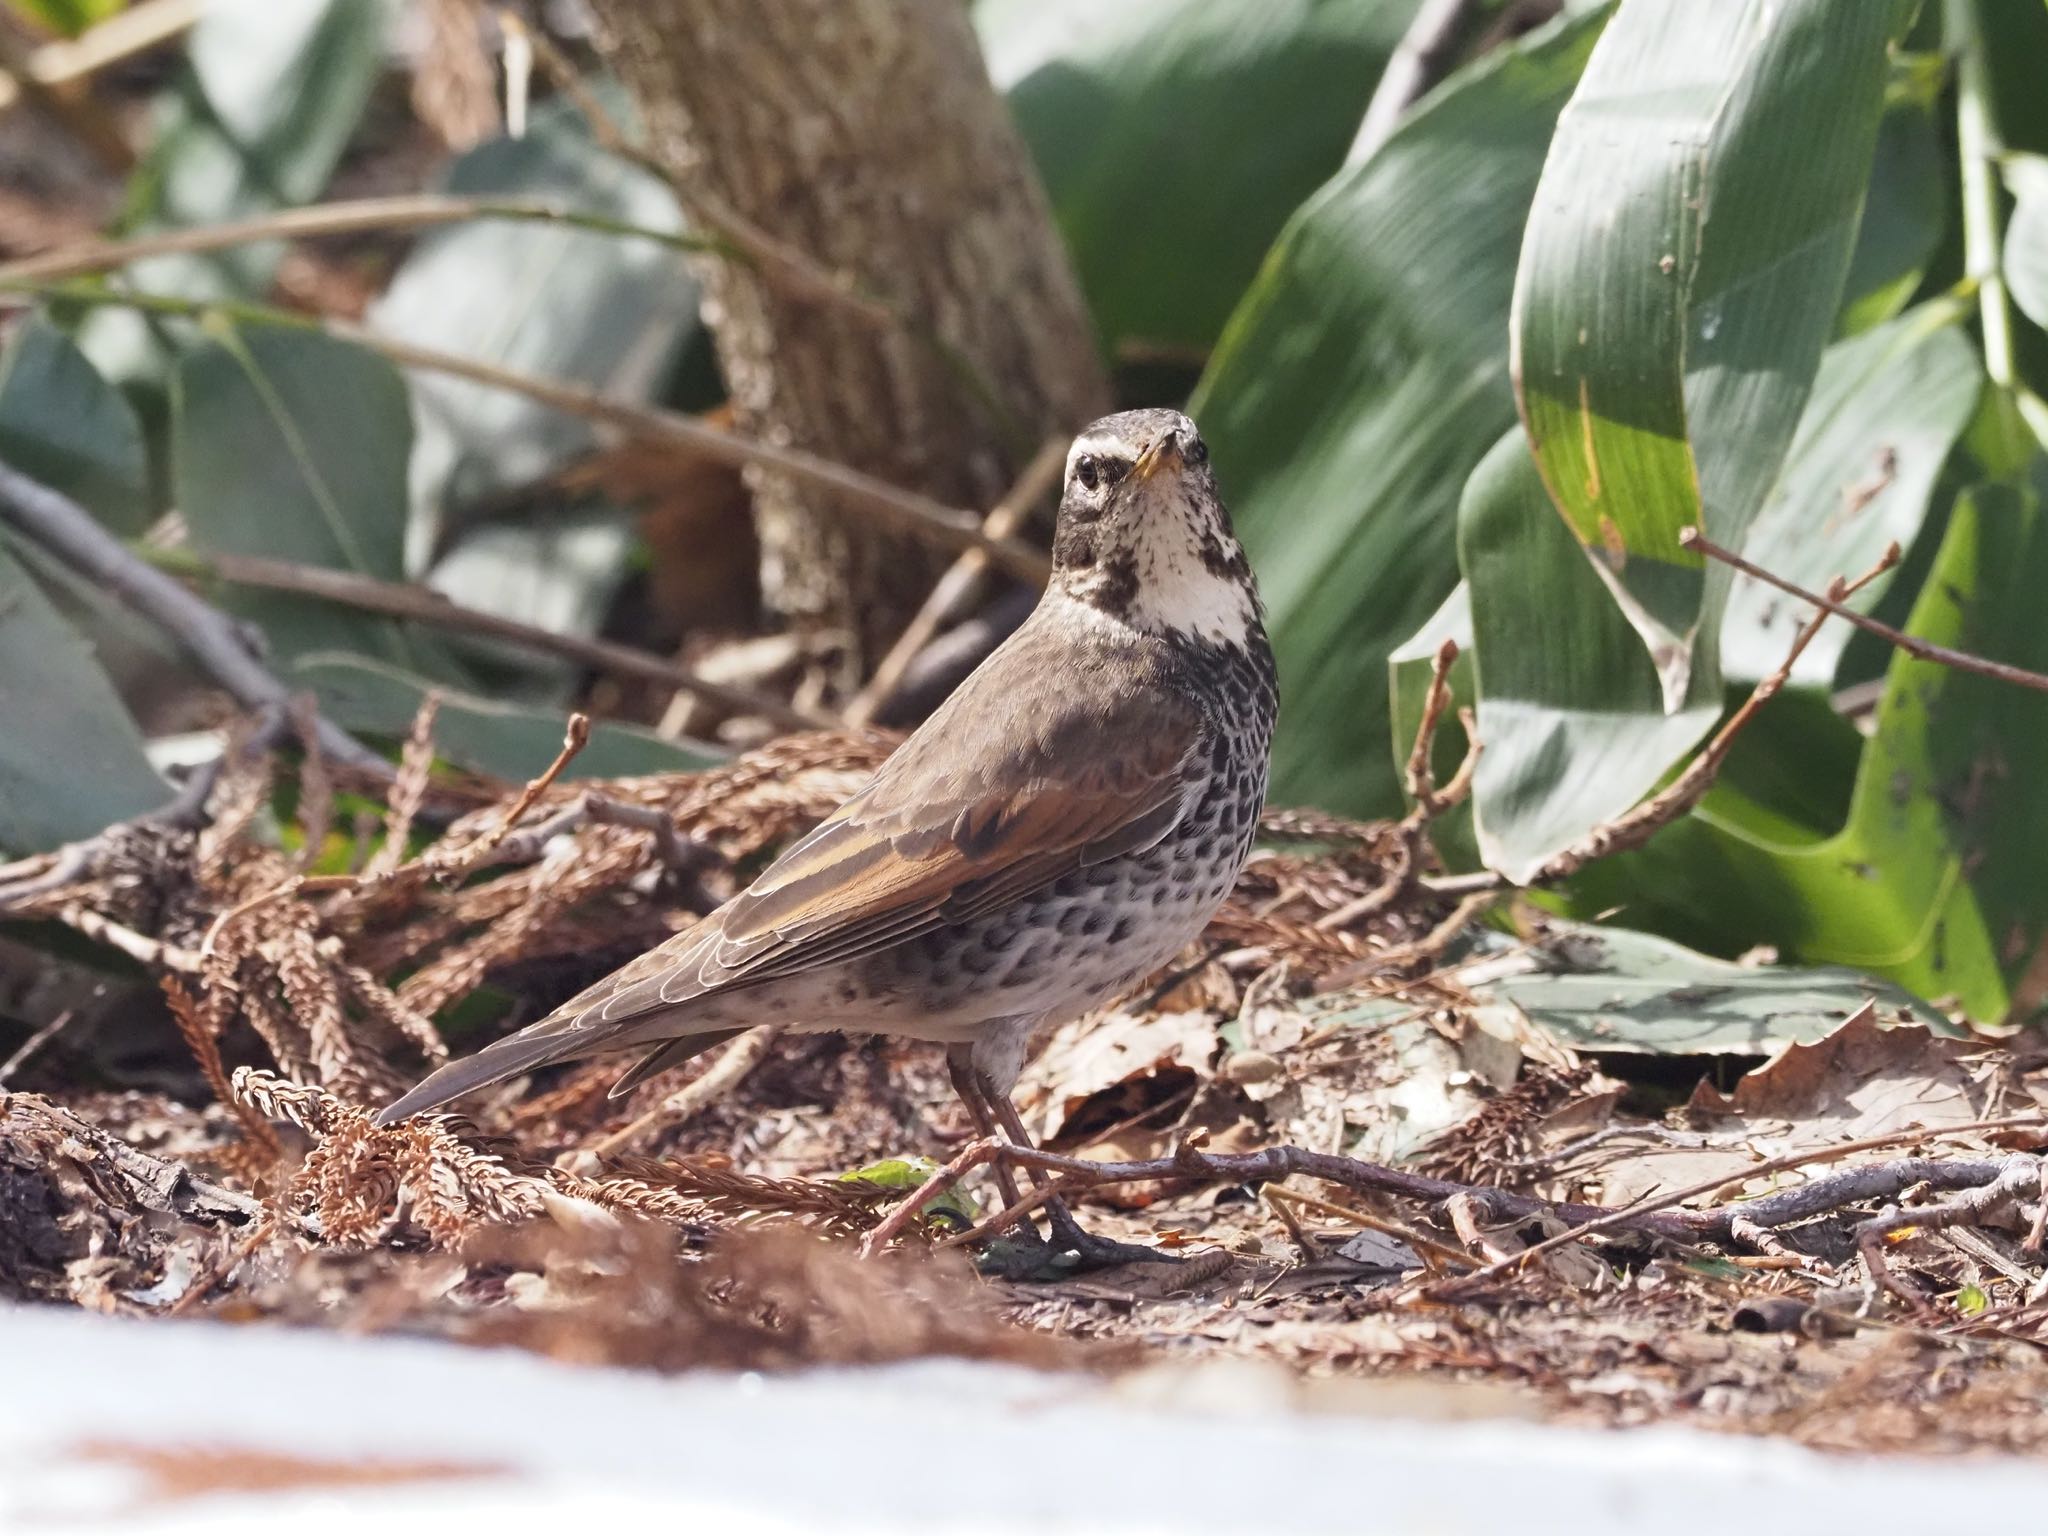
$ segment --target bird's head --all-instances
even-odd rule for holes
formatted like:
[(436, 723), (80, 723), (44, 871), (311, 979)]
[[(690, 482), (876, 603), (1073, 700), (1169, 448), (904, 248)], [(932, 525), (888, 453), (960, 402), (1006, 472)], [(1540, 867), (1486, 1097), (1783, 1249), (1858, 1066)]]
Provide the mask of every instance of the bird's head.
[(1218, 645), (1247, 645), (1259, 626), (1259, 604), (1251, 569), (1219, 497), (1205, 444), (1191, 419), (1175, 410), (1145, 408), (1101, 418), (1079, 435), (1069, 453), (1053, 549), (1053, 588), (1137, 628)]

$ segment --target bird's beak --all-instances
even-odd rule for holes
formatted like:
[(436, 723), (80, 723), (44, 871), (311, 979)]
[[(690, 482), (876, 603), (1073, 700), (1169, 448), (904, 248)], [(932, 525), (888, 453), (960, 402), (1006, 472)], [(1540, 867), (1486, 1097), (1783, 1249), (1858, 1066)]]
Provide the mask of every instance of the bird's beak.
[(1147, 481), (1169, 463), (1176, 466), (1183, 462), (1183, 451), (1178, 429), (1171, 429), (1154, 441), (1136, 461), (1130, 478), (1137, 483)]

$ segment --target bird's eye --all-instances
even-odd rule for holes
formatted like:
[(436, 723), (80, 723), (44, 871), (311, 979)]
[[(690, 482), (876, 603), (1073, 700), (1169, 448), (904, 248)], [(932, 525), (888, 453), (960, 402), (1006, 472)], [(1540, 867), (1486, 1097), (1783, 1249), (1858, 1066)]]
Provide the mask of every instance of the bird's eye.
[(1100, 477), (1098, 462), (1093, 456), (1083, 456), (1076, 464), (1076, 477), (1084, 488), (1092, 491), (1097, 488)]
[(1191, 466), (1199, 466), (1207, 461), (1209, 455), (1205, 442), (1198, 436), (1192, 436), (1184, 451), (1184, 462)]

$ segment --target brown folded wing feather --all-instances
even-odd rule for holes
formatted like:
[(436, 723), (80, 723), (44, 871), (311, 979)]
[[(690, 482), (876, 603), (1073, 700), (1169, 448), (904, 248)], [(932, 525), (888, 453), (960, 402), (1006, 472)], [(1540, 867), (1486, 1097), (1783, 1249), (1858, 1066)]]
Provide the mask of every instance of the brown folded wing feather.
[[(385, 1112), (395, 1118), (531, 1067), (659, 1037), (643, 1027), (661, 1015), (675, 1015), (676, 1034), (690, 1034), (687, 1003), (703, 995), (761, 984), (898, 944), (937, 927), (986, 915), (1076, 869), (1157, 843), (1182, 816), (1199, 756), (1203, 724), (1194, 710), (1168, 692), (1133, 683), (1113, 697), (1078, 697), (1084, 689), (1018, 698), (994, 666), (1000, 652), (887, 761), (871, 785), (787, 851), (745, 891), (698, 923), (569, 1001), (547, 1019), (433, 1075)], [(1013, 664), (1030, 664), (1030, 626), (1012, 639)]]

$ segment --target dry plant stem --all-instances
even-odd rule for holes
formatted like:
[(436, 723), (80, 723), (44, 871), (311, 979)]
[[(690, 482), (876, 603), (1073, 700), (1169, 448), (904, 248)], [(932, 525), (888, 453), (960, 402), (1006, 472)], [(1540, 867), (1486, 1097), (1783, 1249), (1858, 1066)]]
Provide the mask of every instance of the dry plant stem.
[[(1752, 1178), (1833, 1161), (1865, 1151), (1886, 1149), (1921, 1140), (1941, 1140), (1960, 1134), (2048, 1128), (2048, 1117), (2034, 1114), (1971, 1123), (1932, 1131), (1914, 1128), (1784, 1155), (1743, 1171), (1742, 1178)], [(1599, 1232), (1634, 1224), (1639, 1219), (1723, 1187), (1730, 1179), (1726, 1174), (1696, 1184), (1648, 1196), (1625, 1207), (1585, 1218), (1570, 1230), (1549, 1237), (1510, 1260), (1487, 1267), (1452, 1284), (1492, 1280), (1535, 1257)], [(1860, 1169), (1836, 1179), (1813, 1181), (1801, 1187), (1723, 1208), (1720, 1220), (1697, 1230), (1695, 1235), (1713, 1236), (1716, 1228), (1741, 1215), (1761, 1226), (1781, 1225), (1824, 1211), (1851, 1199), (1871, 1197), (1877, 1187), (1858, 1195), (1837, 1192), (1853, 1186), (1844, 1182), (1867, 1172)], [(1965, 1183), (1993, 1177), (2002, 1163), (1973, 1165), (1931, 1164), (1926, 1166), (1958, 1168), (1971, 1175)], [(1874, 1166), (1870, 1178), (1877, 1185), (1919, 1159)]]
[[(1680, 533), (1681, 544), (1849, 622), (1914, 657), (1968, 673), (1987, 677), (2036, 691), (2048, 692), (2048, 676), (1919, 639), (1845, 606), (1842, 600), (1846, 593), (1815, 594), (1707, 540), (1694, 528)], [(1862, 584), (1861, 580), (1849, 588), (1850, 593)]]
[(723, 251), (721, 243), (585, 213), (563, 203), (541, 199), (496, 199), (434, 193), (336, 202), (295, 208), (240, 221), (158, 232), (128, 240), (98, 242), (0, 264), (0, 288), (40, 284), (111, 271), (141, 260), (171, 254), (204, 253), (262, 241), (350, 235), (376, 231), (422, 229), (480, 220), (550, 223), (626, 238), (644, 239), (684, 251)]
[(58, 920), (82, 934), (120, 951), (141, 964), (179, 973), (196, 974), (202, 969), (204, 951), (196, 952), (152, 938), (115, 922), (88, 908), (70, 904), (54, 914)]
[(37, 1030), (0, 1064), (0, 1088), (45, 1045), (63, 1030), (75, 1018), (75, 1011), (66, 1009)]
[(281, 1224), (277, 1216), (273, 1213), (257, 1223), (255, 1229), (231, 1250), (222, 1261), (194, 1280), (180, 1296), (165, 1309), (168, 1316), (184, 1316), (233, 1276), (236, 1270), (277, 1234)]
[[(846, 723), (856, 727), (870, 725), (877, 711), (896, 690), (908, 668), (943, 626), (955, 619), (979, 589), (989, 569), (988, 558), (977, 550), (964, 551), (934, 586), (929, 597), (879, 663), (872, 676), (845, 709)], [(1065, 461), (1066, 441), (1048, 438), (1000, 502), (984, 518), (980, 531), (990, 539), (1007, 539), (1024, 525), (1037, 501), (1056, 483)]]
[(1016, 1227), (1027, 1217), (1050, 1201), (1087, 1187), (1085, 1182), (1058, 1179), (1033, 1186), (1028, 1192), (1008, 1198), (1008, 1203), (995, 1213), (963, 1231), (952, 1234), (935, 1244), (939, 1249), (963, 1246), (981, 1241)]
[[(1436, 1240), (1407, 1225), (1367, 1212), (1355, 1205), (1277, 1186), (1263, 1192), (1269, 1197), (1277, 1197), (1289, 1204), (1306, 1207), (1399, 1239), (1408, 1244), (1434, 1269), (1447, 1265), (1463, 1270), (1475, 1269), (1479, 1263), (1469, 1255)], [(1452, 1200), (1467, 1200), (1465, 1196), (1455, 1196)]]
[[(247, 916), (284, 899), (312, 893), (360, 890), (388, 885), (402, 879), (419, 880), (433, 876), (464, 872), (484, 862), (510, 829), (511, 824), (541, 796), (588, 741), (589, 718), (577, 712), (568, 718), (563, 746), (541, 776), (529, 782), (498, 822), (473, 842), (449, 853), (437, 846), (409, 864), (374, 862), (359, 875), (298, 876), (248, 898), (220, 913), (209, 927), (197, 958), (202, 960), (216, 952), (223, 934)], [(433, 694), (424, 701), (407, 752), (408, 761), (420, 756), (430, 765)], [(406, 829), (395, 821), (387, 831), (385, 852), (404, 841)], [(405, 786), (401, 778), (400, 792), (393, 795), (394, 813)]]
[[(102, 527), (75, 502), (0, 461), (0, 521), (68, 565), (172, 637), (208, 677), (246, 708), (289, 712), (292, 690), (262, 663), (242, 626), (168, 575), (151, 567)], [(383, 782), (392, 779), (392, 764), (323, 717), (317, 724), (318, 745), (327, 758)]]
[(1823, 626), (1830, 612), (1841, 611), (1840, 602), (1899, 564), (1900, 549), (1894, 541), (1868, 570), (1851, 581), (1838, 577), (1831, 583), (1829, 599), (1800, 629), (1779, 666), (1757, 683), (1749, 696), (1670, 785), (1552, 858), (1532, 878), (1530, 884), (1546, 884), (1565, 879), (1595, 860), (1642, 845), (1655, 832), (1695, 807), (1711, 787), (1739, 736), (1767, 702), (1782, 689), (1796, 663)]
[(1269, 1187), (1261, 1191), (1262, 1202), (1285, 1229), (1304, 1265), (1317, 1263), (1324, 1257), (1321, 1248), (1304, 1228), (1291, 1204), (1277, 1195), (1275, 1190)]
[[(966, 1173), (1004, 1154), (1004, 1144), (993, 1136), (982, 1136), (970, 1141), (949, 1162), (938, 1169), (914, 1192), (894, 1208), (889, 1215), (863, 1238), (860, 1255), (865, 1259), (874, 1257), (916, 1220), (926, 1205), (951, 1190)], [(1043, 1198), (1043, 1189), (1033, 1192)]]
[(593, 1144), (590, 1150), (602, 1159), (619, 1153), (653, 1132), (672, 1129), (688, 1123), (703, 1108), (734, 1090), (768, 1054), (779, 1034), (775, 1027), (759, 1027), (745, 1033), (721, 1048), (706, 1068), (693, 1080), (665, 1098), (659, 1105)]
[(1962, 1190), (1949, 1199), (1906, 1210), (1891, 1202), (1857, 1229), (1856, 1240), (1872, 1285), (1889, 1291), (1916, 1307), (1926, 1306), (1927, 1299), (1917, 1287), (1893, 1274), (1882, 1252), (1889, 1233), (1907, 1229), (1936, 1230), (1982, 1221), (2008, 1210), (2041, 1187), (2044, 1165), (2038, 1156), (2017, 1153), (2001, 1162), (1988, 1180)]
[[(1596, 860), (1642, 846), (1656, 832), (1693, 808), (1711, 787), (1741, 732), (1783, 687), (1797, 661), (1832, 612), (1864, 622), (1841, 602), (1898, 564), (1901, 552), (1894, 541), (1875, 564), (1853, 580), (1836, 577), (1826, 598), (1810, 595), (1711, 545), (1691, 529), (1680, 535), (1682, 544), (1720, 558), (1816, 604), (1819, 610), (1799, 631), (1779, 666), (1757, 683), (1749, 696), (1670, 785), (1621, 815), (1597, 827), (1536, 870), (1525, 883), (1532, 887), (1563, 881)], [(1438, 895), (1458, 895), (1505, 888), (1507, 880), (1491, 870), (1423, 883)]]
[(1042, 584), (1051, 569), (1047, 555), (1015, 540), (991, 540), (981, 533), (978, 516), (805, 451), (706, 424), (688, 416), (400, 340), (345, 320), (315, 318), (265, 305), (234, 302), (209, 303), (166, 296), (55, 285), (23, 292), (47, 292), (82, 303), (123, 307), (191, 319), (217, 315), (227, 319), (309, 329), (372, 351), (400, 366), (434, 372), (523, 395), (565, 413), (661, 441), (733, 468), (757, 463), (831, 496), (837, 505), (863, 513), (889, 527), (946, 548), (982, 550), (995, 565), (1030, 583)]
[(543, 773), (529, 782), (489, 830), (462, 851), (464, 864), (480, 863), (496, 849), (533, 805), (555, 782), (573, 759), (587, 746), (590, 730), (589, 716), (576, 711), (567, 718), (563, 745)]
[(1433, 659), (1431, 681), (1425, 700), (1423, 712), (1405, 769), (1406, 788), (1417, 809), (1435, 809), (1435, 787), (1431, 757), (1439, 724), (1451, 698), (1450, 673), (1459, 654), (1459, 648), (1454, 640), (1445, 639)]
[(786, 729), (812, 729), (839, 724), (828, 712), (796, 706), (770, 695), (708, 680), (664, 657), (615, 642), (558, 633), (459, 604), (432, 589), (418, 585), (386, 582), (356, 573), (260, 557), (228, 554), (201, 557), (179, 550), (161, 560), (169, 568), (215, 578), (233, 585), (305, 595), (363, 611), (500, 640), (521, 648), (570, 660), (598, 671), (668, 685), (732, 712), (758, 716)]

